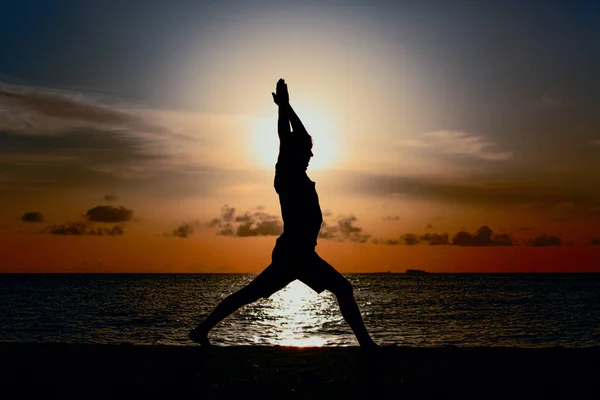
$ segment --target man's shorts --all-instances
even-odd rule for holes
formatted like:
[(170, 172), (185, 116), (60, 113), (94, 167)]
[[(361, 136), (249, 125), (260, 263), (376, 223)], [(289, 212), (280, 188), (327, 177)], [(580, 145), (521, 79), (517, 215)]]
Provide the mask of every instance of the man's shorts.
[(253, 287), (260, 293), (261, 297), (267, 298), (276, 292), (282, 289), (296, 279), (300, 280), (316, 292), (320, 293), (326, 289), (336, 293), (336, 289), (348, 284), (346, 278), (342, 275), (318, 255), (314, 249), (300, 249), (290, 246), (284, 245), (278, 241), (272, 253), (272, 263), (256, 277), (249, 285)]

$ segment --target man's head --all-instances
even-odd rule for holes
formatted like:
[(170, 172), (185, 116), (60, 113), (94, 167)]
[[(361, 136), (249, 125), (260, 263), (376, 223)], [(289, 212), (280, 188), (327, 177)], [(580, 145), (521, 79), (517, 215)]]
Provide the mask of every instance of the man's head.
[(313, 157), (312, 149), (313, 145), (312, 138), (308, 133), (301, 134), (293, 133), (289, 136), (290, 141), (285, 145), (289, 147), (286, 152), (287, 157), (291, 165), (302, 168), (304, 171), (308, 167), (311, 157)]

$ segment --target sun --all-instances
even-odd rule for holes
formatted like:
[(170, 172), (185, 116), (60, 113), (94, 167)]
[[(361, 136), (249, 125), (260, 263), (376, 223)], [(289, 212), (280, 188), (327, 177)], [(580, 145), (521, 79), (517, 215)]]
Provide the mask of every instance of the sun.
[[(313, 139), (313, 147), (312, 151), (314, 155), (309, 164), (309, 170), (322, 169), (334, 165), (338, 156), (338, 145), (335, 139), (337, 130), (335, 125), (329, 117), (321, 110), (304, 107), (297, 111), (301, 119), (303, 124)], [(277, 114), (270, 117), (262, 117), (253, 119), (251, 128), (252, 132), (250, 139), (254, 155), (254, 159), (258, 166), (265, 167), (273, 167), (277, 161), (279, 145), (279, 140), (277, 132)]]

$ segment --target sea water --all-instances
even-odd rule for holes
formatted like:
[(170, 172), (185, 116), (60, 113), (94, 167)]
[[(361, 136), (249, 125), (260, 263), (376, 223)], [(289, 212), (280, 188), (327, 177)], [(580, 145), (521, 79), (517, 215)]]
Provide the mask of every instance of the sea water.
[[(416, 276), (401, 274), (348, 274), (367, 327), (376, 342), (408, 346), (489, 346), (540, 347), (555, 346), (580, 347), (600, 345), (600, 274), (431, 274)], [(0, 275), (0, 341), (86, 343), (122, 343), (188, 345), (187, 332), (200, 321), (225, 297), (252, 280), (254, 274), (54, 274)], [(273, 296), (242, 308), (221, 323), (212, 331), (210, 338), (214, 345), (355, 346), (357, 342), (341, 315), (335, 297), (328, 291), (318, 294), (296, 280)]]

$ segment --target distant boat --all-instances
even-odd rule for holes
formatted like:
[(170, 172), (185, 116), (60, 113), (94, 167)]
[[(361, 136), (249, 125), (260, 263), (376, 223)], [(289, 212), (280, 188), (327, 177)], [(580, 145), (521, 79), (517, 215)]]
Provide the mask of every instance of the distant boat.
[(429, 273), (423, 270), (415, 269), (407, 269), (405, 273), (407, 275), (414, 275), (412, 276), (419, 275), (425, 275)]

